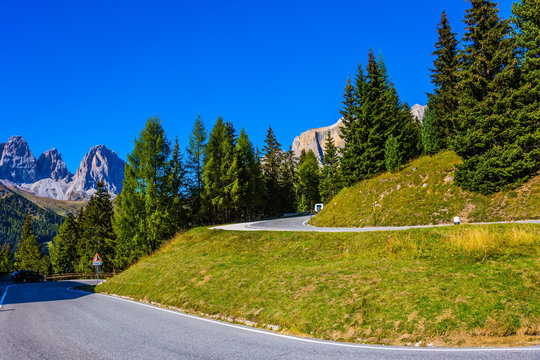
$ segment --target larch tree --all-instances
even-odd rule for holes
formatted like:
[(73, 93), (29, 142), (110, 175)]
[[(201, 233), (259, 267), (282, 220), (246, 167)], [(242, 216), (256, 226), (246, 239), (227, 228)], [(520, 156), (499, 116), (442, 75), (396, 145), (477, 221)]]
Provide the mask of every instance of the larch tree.
[(125, 166), (123, 188), (116, 201), (114, 227), (118, 237), (116, 245), (116, 267), (124, 268), (143, 256), (151, 253), (158, 249), (161, 244), (168, 239), (175, 230), (170, 228), (171, 223), (167, 221), (170, 203), (165, 199), (170, 193), (169, 158), (171, 150), (170, 145), (160, 121), (158, 117), (150, 117), (136, 139), (134, 149), (128, 156), (128, 160)]
[(3, 244), (1, 248), (0, 249), (0, 273), (9, 273), (13, 271), (15, 267), (13, 256), (11, 249), (9, 244)]
[(24, 223), (20, 240), (19, 240), (15, 254), (15, 265), (17, 269), (24, 270), (31, 270), (43, 273), (47, 272), (48, 266), (48, 261), (42, 253), (34, 232), (30, 214), (28, 213)]

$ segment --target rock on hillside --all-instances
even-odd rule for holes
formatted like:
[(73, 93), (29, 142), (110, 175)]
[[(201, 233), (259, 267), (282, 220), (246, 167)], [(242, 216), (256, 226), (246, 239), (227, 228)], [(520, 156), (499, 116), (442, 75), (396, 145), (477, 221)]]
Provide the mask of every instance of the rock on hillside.
[(302, 151), (302, 150), (306, 151), (312, 150), (319, 161), (322, 163), (324, 144), (329, 130), (334, 141), (335, 146), (340, 148), (344, 146), (344, 142), (340, 135), (340, 130), (343, 126), (342, 119), (339, 119), (337, 123), (331, 126), (312, 129), (302, 133), (294, 139), (292, 147), (295, 156), (299, 157)]
[(7, 143), (2, 144), (0, 156), (0, 178), (8, 180), (17, 183), (32, 182), (37, 180), (38, 176), (35, 157), (32, 154), (26, 141), (20, 136), (12, 136)]

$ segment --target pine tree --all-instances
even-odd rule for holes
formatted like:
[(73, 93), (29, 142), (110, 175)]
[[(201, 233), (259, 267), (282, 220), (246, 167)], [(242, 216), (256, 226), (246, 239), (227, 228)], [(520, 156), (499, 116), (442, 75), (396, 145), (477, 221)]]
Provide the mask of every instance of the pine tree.
[(308, 211), (314, 208), (314, 205), (320, 201), (320, 195), (319, 190), (320, 178), (319, 163), (312, 150), (310, 149), (302, 160), (303, 161), (299, 161), (296, 173), (297, 195), (298, 211)]
[(281, 202), (279, 214), (287, 213), (295, 211), (296, 208), (295, 203), (295, 192), (296, 174), (298, 163), (294, 153), (290, 146), (288, 151), (283, 153), (284, 156), (279, 169), (279, 194)]
[(167, 207), (168, 203), (166, 199), (169, 193), (169, 164), (170, 146), (160, 121), (157, 117), (147, 119), (145, 127), (141, 132), (135, 142), (134, 150), (128, 156), (128, 161), (125, 166), (123, 188), (121, 193), (117, 198), (114, 225), (118, 238), (116, 245), (116, 267), (121, 268), (126, 267), (142, 256), (157, 250), (164, 240), (168, 240), (171, 233), (170, 223), (166, 220), (170, 211)]
[(284, 201), (281, 193), (280, 180), (280, 171), (281, 165), (284, 160), (285, 156), (271, 127), (269, 127), (265, 141), (264, 139), (265, 145), (262, 150), (264, 154), (262, 160), (262, 170), (267, 191), (267, 201), (266, 214), (269, 216), (273, 216), (280, 215), (284, 207), (283, 205)]
[(441, 149), (448, 148), (455, 134), (455, 129), (454, 118), (456, 114), (458, 103), (457, 85), (458, 81), (458, 42), (456, 39), (456, 34), (452, 32), (446, 13), (443, 11), (441, 17), (441, 21), (437, 28), (439, 37), (435, 46), (436, 50), (432, 53), (435, 58), (433, 62), (435, 68), (431, 69), (431, 81), (434, 85), (434, 93), (429, 95), (429, 106), (431, 109), (430, 129), (433, 146), (429, 146), (432, 152), (434, 148)]
[(0, 273), (9, 273), (13, 271), (15, 267), (14, 265), (13, 254), (11, 253), (11, 249), (9, 245), (10, 244), (4, 244), (0, 249)]
[(456, 152), (464, 158), (463, 165), (458, 165), (455, 177), (456, 183), (465, 189), (488, 194), (520, 183), (530, 176), (532, 169), (523, 154), (523, 149), (515, 142), (522, 134), (522, 127), (511, 114), (513, 94), (519, 80), (514, 42), (510, 37), (510, 30), (509, 22), (499, 18), (496, 4), (486, 0), (471, 0), (472, 7), (467, 12), (465, 21), (468, 27), (464, 37), (465, 45), (461, 57), (460, 81), (458, 85), (460, 96), (460, 103), (458, 109), (458, 133), (454, 141)]
[(246, 221), (255, 217), (262, 209), (264, 198), (264, 194), (263, 181), (258, 159), (252, 144), (248, 137), (247, 133), (242, 129), (236, 143), (236, 151), (234, 161), (231, 170), (233, 181), (231, 194), (232, 200), (232, 205), (237, 219)]
[[(540, 43), (540, 4), (534, 0), (523, 0), (513, 4), (513, 20), (516, 30), (515, 42), (517, 46), (517, 59), (519, 63), (519, 78), (518, 85), (512, 96), (513, 104), (510, 117), (515, 119), (519, 126), (519, 134), (515, 140), (516, 145), (520, 147), (523, 155), (522, 159), (524, 168), (523, 180), (538, 172), (540, 168)], [(507, 73), (513, 70), (506, 68)]]
[(166, 170), (166, 191), (164, 195), (164, 200), (161, 205), (165, 214), (164, 231), (163, 237), (166, 239), (171, 238), (181, 229), (187, 228), (190, 222), (188, 218), (188, 213), (186, 210), (187, 203), (186, 196), (186, 186), (185, 182), (186, 172), (184, 168), (183, 159), (179, 144), (178, 137), (176, 137), (169, 164)]
[(340, 161), (337, 148), (335, 146), (331, 132), (328, 131), (324, 145), (323, 164), (319, 188), (320, 195), (323, 202), (326, 203), (332, 199), (339, 191), (342, 187), (342, 183), (339, 169)]
[(204, 153), (206, 144), (207, 136), (206, 130), (204, 124), (200, 115), (196, 119), (192, 129), (192, 133), (189, 139), (188, 146), (186, 150), (187, 154), (187, 162), (186, 166), (188, 182), (188, 187), (190, 202), (190, 215), (192, 220), (195, 225), (201, 225), (201, 214), (203, 183), (202, 174)]
[(96, 188), (96, 193), (92, 196), (85, 209), (84, 215), (81, 220), (82, 227), (80, 244), (78, 248), (79, 252), (79, 261), (78, 270), (83, 272), (92, 270), (92, 259), (97, 252), (103, 261), (102, 271), (111, 271), (115, 269), (115, 262), (116, 235), (113, 228), (113, 209), (112, 202), (103, 182), (99, 181)]
[(40, 248), (35, 237), (30, 214), (28, 213), (23, 227), (21, 237), (18, 243), (15, 255), (15, 264), (17, 269), (23, 270), (33, 270), (44, 274), (47, 271), (48, 265), (47, 259), (42, 254)]
[(55, 237), (49, 249), (50, 256), (52, 265), (55, 273), (68, 273), (75, 272), (78, 267), (80, 260), (77, 253), (77, 245), (80, 240), (81, 234), (78, 222), (72, 214), (69, 214), (64, 223), (60, 227), (58, 233)]
[(232, 215), (231, 195), (233, 183), (233, 172), (231, 168), (233, 164), (235, 153), (235, 143), (236, 139), (234, 129), (231, 123), (225, 123), (219, 116), (210, 134), (208, 143), (205, 149), (205, 153), (203, 170), (204, 194), (205, 212), (210, 223), (220, 223), (229, 219)]

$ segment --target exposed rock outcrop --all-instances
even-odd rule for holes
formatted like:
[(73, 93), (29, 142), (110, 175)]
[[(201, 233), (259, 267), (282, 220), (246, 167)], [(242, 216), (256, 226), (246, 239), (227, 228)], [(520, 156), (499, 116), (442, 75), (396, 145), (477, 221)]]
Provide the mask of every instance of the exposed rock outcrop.
[(53, 180), (64, 180), (68, 181), (71, 180), (72, 175), (67, 169), (66, 165), (62, 159), (61, 155), (56, 148), (47, 151), (40, 155), (39, 159), (37, 161), (37, 168), (40, 179), (45, 179), (50, 178)]
[[(343, 148), (345, 144), (344, 140), (340, 137), (340, 129), (344, 126), (341, 118), (336, 124), (326, 127), (311, 129), (304, 132), (295, 138), (292, 145), (292, 149), (296, 157), (300, 156), (302, 150), (307, 151), (312, 150), (320, 163), (323, 163), (323, 155), (324, 145), (328, 131), (330, 131), (332, 137), (337, 148)], [(416, 104), (411, 109), (412, 115), (421, 123), (423, 119), (426, 106)]]
[(329, 130), (336, 147), (340, 148), (344, 146), (344, 142), (340, 135), (340, 130), (343, 126), (342, 119), (339, 119), (337, 123), (331, 126), (312, 129), (304, 132), (295, 138), (292, 145), (292, 149), (296, 157), (300, 157), (302, 150), (306, 151), (312, 150), (319, 161), (322, 163), (325, 140)]
[(412, 105), (411, 112), (415, 118), (420, 122), (418, 123), (422, 123), (424, 116), (425, 110), (427, 106), (425, 106), (418, 104)]
[(36, 181), (38, 177), (35, 158), (32, 154), (26, 141), (20, 136), (12, 136), (7, 143), (6, 142), (1, 150), (0, 159), (0, 178), (6, 179), (16, 183), (31, 182)]
[(87, 198), (95, 192), (96, 185), (99, 181), (103, 181), (107, 189), (110, 194), (117, 194), (121, 191), (123, 182), (125, 162), (119, 158), (117, 154), (103, 145), (99, 145), (91, 148), (82, 160), (78, 169), (68, 190), (70, 198), (74, 199), (78, 197)]

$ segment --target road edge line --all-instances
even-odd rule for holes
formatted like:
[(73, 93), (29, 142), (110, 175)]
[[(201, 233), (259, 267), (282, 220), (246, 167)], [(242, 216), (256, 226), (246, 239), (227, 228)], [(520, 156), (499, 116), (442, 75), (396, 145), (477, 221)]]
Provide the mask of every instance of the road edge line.
[(9, 286), (6, 286), (4, 293), (1, 299), (0, 300), (0, 309), (2, 308), (5, 298), (7, 294), (7, 292), (9, 288), (10, 286), (11, 288), (11, 285), (7, 285)]
[(98, 295), (104, 297), (110, 298), (169, 313), (174, 315), (211, 323), (223, 326), (234, 328), (245, 331), (297, 341), (317, 344), (329, 346), (345, 347), (363, 349), (393, 351), (407, 351), (430, 352), (508, 352), (533, 351), (540, 352), (540, 347), (534, 345), (529, 347), (482, 348), (427, 348), (397, 347), (381, 345), (371, 345), (343, 343), (306, 338), (276, 333), (268, 330), (264, 330), (244, 325), (239, 325), (222, 321), (207, 318), (149, 304), (134, 300), (128, 299), (115, 295), (88, 292), (83, 290), (77, 290), (72, 287), (67, 289), (72, 291)]

